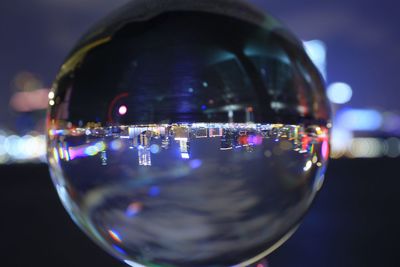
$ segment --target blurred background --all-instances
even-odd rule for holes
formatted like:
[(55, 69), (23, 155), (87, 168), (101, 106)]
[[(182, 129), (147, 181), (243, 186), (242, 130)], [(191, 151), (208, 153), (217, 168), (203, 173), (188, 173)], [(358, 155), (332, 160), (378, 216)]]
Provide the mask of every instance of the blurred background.
[[(283, 21), (304, 43), (305, 48), (325, 78), (328, 96), (331, 101), (334, 114), (331, 161), (326, 185), (298, 233), (269, 259), (270, 266), (399, 266), (396, 257), (399, 219), (396, 211), (400, 202), (400, 184), (397, 164), (400, 164), (400, 98), (398, 67), (400, 61), (399, 2), (392, 0), (355, 0), (319, 1), (315, 0), (291, 1), (250, 0), (250, 2)], [(96, 247), (77, 230), (62, 208), (52, 187), (45, 162), (44, 120), (51, 84), (64, 58), (83, 33), (98, 20), (129, 0), (14, 0), (0, 2), (0, 176), (1, 182), (0, 206), (3, 213), (0, 226), (3, 239), (0, 254), (5, 266), (120, 266), (120, 264)]]

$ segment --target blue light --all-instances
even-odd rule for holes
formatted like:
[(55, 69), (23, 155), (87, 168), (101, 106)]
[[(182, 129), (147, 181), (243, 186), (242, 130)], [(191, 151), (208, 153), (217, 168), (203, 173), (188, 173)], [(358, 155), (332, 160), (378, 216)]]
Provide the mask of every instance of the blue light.
[(160, 152), (160, 147), (156, 144), (152, 144), (150, 147), (150, 152), (154, 154), (156, 154)]
[(326, 59), (327, 49), (325, 43), (320, 40), (312, 40), (308, 41), (304, 41), (303, 43), (305, 50), (310, 58), (318, 69), (322, 75), (325, 80), (327, 79), (326, 63)]
[(355, 131), (375, 131), (379, 129), (382, 125), (383, 121), (383, 117), (378, 111), (370, 109), (344, 109), (346, 110), (339, 111), (337, 115), (336, 122), (337, 127)]
[(86, 148), (84, 153), (89, 156), (93, 156), (97, 154), (98, 152), (98, 151), (97, 147), (93, 146), (90, 146)]
[(329, 99), (332, 103), (339, 104), (344, 104), (350, 101), (352, 97), (353, 93), (351, 86), (345, 83), (339, 82), (330, 85), (327, 90), (327, 94)]
[(126, 254), (126, 252), (124, 250), (117, 246), (116, 245), (112, 245), (112, 246), (115, 250), (121, 254), (127, 255)]
[(202, 110), (206, 110), (207, 108), (207, 106), (206, 105), (202, 105), (201, 108)]
[(161, 190), (160, 189), (160, 188), (156, 186), (152, 186), (149, 190), (149, 196), (154, 197), (158, 196), (159, 195)]
[(111, 149), (115, 151), (117, 151), (121, 149), (123, 145), (121, 141), (118, 138), (117, 140), (113, 140), (110, 144)]
[(197, 169), (198, 168), (202, 165), (202, 161), (198, 159), (193, 159), (195, 160), (190, 161), (190, 163), (189, 163), (191, 168), (193, 169)]

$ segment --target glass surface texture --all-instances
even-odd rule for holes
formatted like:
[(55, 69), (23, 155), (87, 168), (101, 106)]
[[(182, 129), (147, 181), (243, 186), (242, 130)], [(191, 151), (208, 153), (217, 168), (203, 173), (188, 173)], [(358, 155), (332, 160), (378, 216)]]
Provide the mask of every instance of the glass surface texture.
[(106, 18), (90, 31), (75, 47), (62, 66), (53, 86), (48, 117), (48, 156), (53, 182), (66, 209), (82, 230), (104, 249), (132, 266), (245, 266), (265, 256), (296, 228), (322, 184), (329, 153), (329, 111), (322, 81), (318, 72), (306, 55), (300, 42), (271, 17), (237, 1), (135, 1)]

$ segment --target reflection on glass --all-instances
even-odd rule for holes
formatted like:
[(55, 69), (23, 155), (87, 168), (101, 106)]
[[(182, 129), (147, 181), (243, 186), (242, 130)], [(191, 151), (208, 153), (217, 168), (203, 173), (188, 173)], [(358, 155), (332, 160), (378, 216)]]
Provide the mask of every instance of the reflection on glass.
[[(300, 222), (322, 184), (329, 152), (329, 110), (321, 77), (303, 49), (302, 44), (270, 17), (238, 1), (218, 0), (187, 1), (179, 0), (147, 1), (137, 0), (103, 21), (81, 40), (64, 63), (53, 85), (48, 120), (48, 156), (53, 180), (63, 203), (73, 219), (96, 243), (115, 256), (133, 266), (175, 266), (206, 267), (245, 266), (258, 262), (288, 238)], [(267, 266), (261, 261), (258, 266)]]
[(59, 131), (50, 130), (49, 135), (53, 150), (52, 164), (63, 169), (63, 174), (69, 181), (62, 186), (67, 193), (65, 201), (73, 204), (70, 211), (93, 238), (98, 240), (109, 250), (113, 250), (124, 256), (139, 254), (147, 260), (156, 259), (163, 262), (180, 262), (188, 259), (191, 254), (200, 249), (199, 259), (215, 259), (222, 255), (232, 254), (232, 260), (239, 261), (243, 256), (250, 258), (277, 241), (289, 230), (297, 224), (322, 183), (329, 151), (327, 129), (319, 126), (242, 123), (192, 123), (194, 124), (130, 125), (114, 127), (72, 128)]

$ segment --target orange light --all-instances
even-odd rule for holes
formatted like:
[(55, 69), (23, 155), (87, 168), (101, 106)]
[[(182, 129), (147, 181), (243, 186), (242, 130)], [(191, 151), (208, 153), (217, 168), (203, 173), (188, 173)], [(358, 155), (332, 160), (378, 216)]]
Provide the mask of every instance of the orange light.
[(122, 243), (122, 241), (120, 237), (115, 231), (109, 230), (108, 231), (108, 232), (110, 236), (114, 241), (118, 243)]

